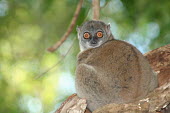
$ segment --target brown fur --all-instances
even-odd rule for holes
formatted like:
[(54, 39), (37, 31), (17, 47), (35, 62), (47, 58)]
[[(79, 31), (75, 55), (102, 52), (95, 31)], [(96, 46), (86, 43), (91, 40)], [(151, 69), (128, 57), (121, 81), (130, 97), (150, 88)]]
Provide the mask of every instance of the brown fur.
[(126, 42), (118, 40), (111, 40), (97, 48), (89, 49), (80, 53), (78, 56), (78, 60), (76, 72), (76, 87), (77, 93), (79, 97), (87, 99), (88, 107), (92, 112), (99, 107), (111, 103), (127, 103), (132, 102), (145, 96), (157, 86), (157, 81), (156, 76), (153, 72), (148, 62), (145, 58), (135, 47), (131, 45)]

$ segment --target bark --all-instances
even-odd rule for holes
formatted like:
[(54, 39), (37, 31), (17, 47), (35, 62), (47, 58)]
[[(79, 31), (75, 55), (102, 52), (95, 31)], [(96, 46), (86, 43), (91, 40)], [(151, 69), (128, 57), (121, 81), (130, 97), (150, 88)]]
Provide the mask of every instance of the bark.
[[(147, 95), (144, 99), (136, 101), (132, 103), (124, 104), (114, 104), (114, 103), (106, 105), (94, 111), (93, 113), (170, 113), (170, 44), (168, 45), (167, 45), (151, 51), (143, 55), (148, 59), (150, 64), (153, 69), (158, 75), (159, 87), (157, 88), (152, 92)], [(87, 109), (84, 108), (87, 106), (85, 99), (81, 99), (75, 94), (74, 94), (67, 99), (55, 113), (92, 113)]]
[(86, 110), (87, 103), (86, 105), (86, 100), (84, 99), (79, 98), (77, 95), (78, 94), (74, 94), (70, 96), (62, 103), (62, 104), (55, 113), (91, 113), (87, 108)]
[(145, 54), (144, 54), (148, 60), (150, 64), (154, 71), (158, 74), (158, 78), (159, 84), (160, 86), (164, 84), (166, 82), (170, 82), (170, 44), (165, 46), (164, 46), (157, 49), (151, 51)]
[(167, 83), (163, 85), (152, 92), (145, 98), (141, 100), (131, 103), (127, 104), (110, 104), (102, 107), (93, 112), (94, 113), (155, 113), (159, 112), (163, 113), (162, 110), (163, 109), (164, 109), (169, 105), (170, 99), (170, 83)]
[(95, 20), (99, 20), (100, 14), (100, 0), (92, 0), (92, 4), (93, 12), (93, 19)]

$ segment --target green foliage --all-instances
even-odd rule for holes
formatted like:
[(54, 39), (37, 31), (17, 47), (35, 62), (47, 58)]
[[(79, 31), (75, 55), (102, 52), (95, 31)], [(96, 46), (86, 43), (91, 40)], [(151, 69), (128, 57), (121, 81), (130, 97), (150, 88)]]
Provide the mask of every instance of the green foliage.
[[(75, 92), (74, 83), (74, 74), (76, 62), (76, 56), (79, 51), (78, 42), (77, 40), (70, 52), (63, 61), (52, 70), (39, 79), (34, 78), (57, 63), (67, 51), (76, 36), (76, 26), (74, 29), (68, 40), (54, 53), (49, 53), (45, 50), (52, 45), (58, 40), (60, 39), (67, 29), (74, 14), (78, 1), (79, 0), (0, 0), (0, 93), (0, 113), (40, 113), (53, 111), (65, 98)], [(110, 22), (115, 38), (126, 40), (133, 44), (144, 53), (150, 50), (170, 43), (170, 2), (167, 0), (162, 1), (154, 0), (101, 0), (101, 21)], [(85, 0), (80, 14), (78, 18), (77, 25), (81, 25), (82, 21), (83, 22), (92, 18), (91, 0)]]

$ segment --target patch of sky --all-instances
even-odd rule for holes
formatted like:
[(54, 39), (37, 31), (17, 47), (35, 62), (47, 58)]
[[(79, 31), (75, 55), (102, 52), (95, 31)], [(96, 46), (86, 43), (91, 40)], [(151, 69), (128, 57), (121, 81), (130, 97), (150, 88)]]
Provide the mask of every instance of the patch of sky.
[(143, 29), (139, 29), (133, 32), (128, 35), (127, 41), (136, 47), (143, 53), (145, 53), (149, 51), (150, 50), (149, 45), (151, 44), (152, 40), (159, 36), (160, 32), (160, 28), (158, 24), (154, 22), (151, 22), (145, 25), (147, 26), (146, 29), (146, 33), (144, 34), (140, 33), (142, 32), (141, 30)]
[(1, 0), (0, 3), (0, 16), (6, 16), (8, 11), (9, 6), (8, 8), (8, 2), (5, 0)]
[(43, 113), (43, 107), (40, 99), (35, 97), (33, 97), (29, 95), (24, 95), (20, 100), (19, 102), (21, 109), (25, 110), (29, 113)]
[(72, 94), (76, 92), (75, 89), (75, 79), (71, 74), (70, 72), (64, 72), (62, 73), (61, 74), (61, 75), (59, 79), (57, 90), (57, 92), (61, 92), (59, 93), (64, 94), (66, 95), (67, 94)]

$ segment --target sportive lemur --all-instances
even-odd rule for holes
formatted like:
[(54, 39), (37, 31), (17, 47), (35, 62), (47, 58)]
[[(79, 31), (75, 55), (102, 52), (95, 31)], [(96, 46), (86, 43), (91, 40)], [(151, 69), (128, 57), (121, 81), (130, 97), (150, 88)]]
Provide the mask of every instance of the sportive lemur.
[(78, 34), (79, 43), (81, 51), (78, 56), (77, 60), (76, 77), (76, 90), (79, 97), (87, 99), (88, 109), (92, 111), (100, 107), (110, 103), (117, 103), (119, 104), (124, 103), (128, 103), (142, 98), (155, 88), (156, 88), (158, 84), (156, 75), (153, 72), (147, 60), (137, 48), (130, 44), (124, 41), (114, 39), (110, 29), (110, 25), (103, 23), (105, 22), (92, 20), (86, 22), (81, 26), (77, 28)]

